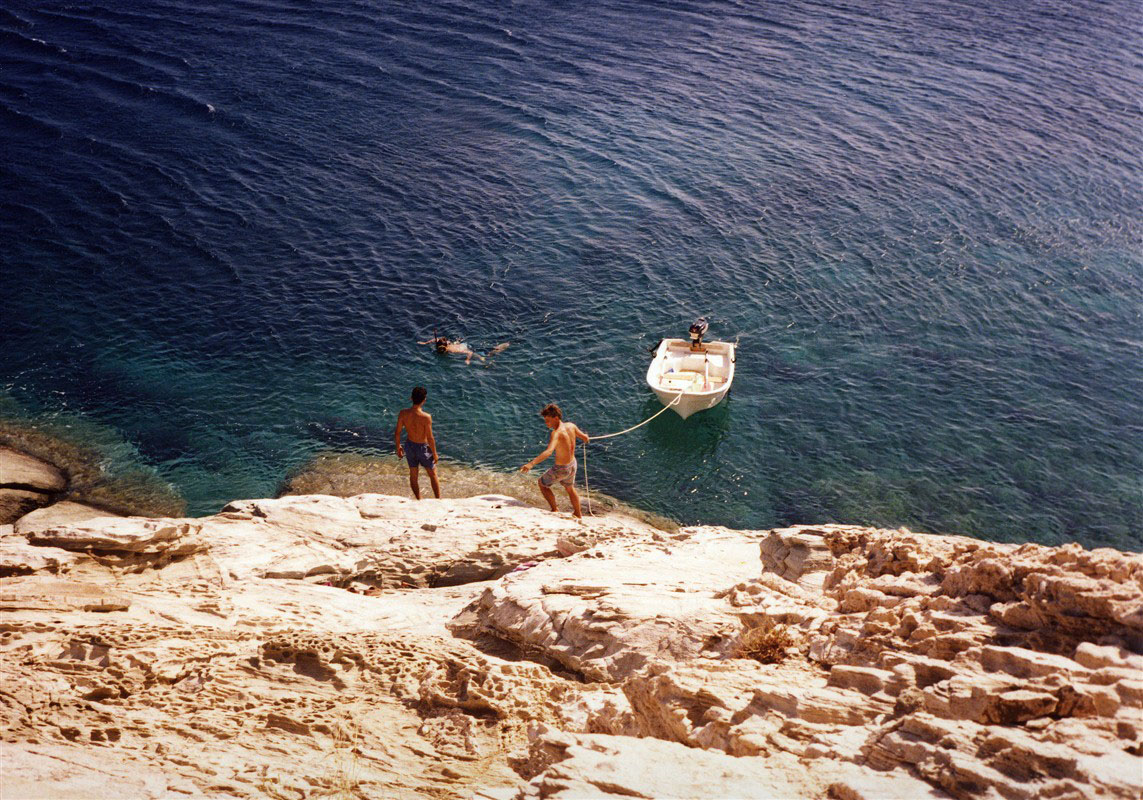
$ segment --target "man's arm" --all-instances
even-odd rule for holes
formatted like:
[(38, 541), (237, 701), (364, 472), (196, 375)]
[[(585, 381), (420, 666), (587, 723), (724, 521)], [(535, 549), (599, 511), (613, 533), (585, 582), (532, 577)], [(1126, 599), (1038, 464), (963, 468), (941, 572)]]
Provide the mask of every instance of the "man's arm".
[(435, 465), (438, 461), (437, 447), (432, 427), (432, 419), (430, 414), (428, 421), (427, 440), (431, 449), (433, 462)]
[(554, 452), (556, 445), (556, 430), (552, 430), (550, 434), (550, 439), (549, 444), (545, 450), (538, 456), (534, 459), (521, 467), (520, 471), (524, 473), (528, 472), (532, 467), (548, 458)]
[(396, 451), (398, 458), (404, 458), (404, 450), (401, 441), (401, 431), (405, 427), (404, 410), (398, 413), (396, 429), (394, 435), (395, 439)]
[(588, 442), (591, 438), (577, 426), (574, 426), (574, 430), (575, 436), (585, 442)]

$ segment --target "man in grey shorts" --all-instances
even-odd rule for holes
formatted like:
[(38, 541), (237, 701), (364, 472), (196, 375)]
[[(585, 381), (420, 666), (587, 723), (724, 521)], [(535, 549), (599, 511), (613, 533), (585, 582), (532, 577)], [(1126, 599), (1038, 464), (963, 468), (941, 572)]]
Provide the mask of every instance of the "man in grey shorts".
[(551, 487), (553, 483), (558, 482), (566, 488), (576, 519), (582, 519), (580, 500), (574, 485), (577, 468), (575, 456), (575, 446), (577, 438), (587, 442), (590, 437), (573, 423), (562, 420), (562, 411), (556, 404), (547, 404), (540, 413), (551, 432), (548, 446), (540, 455), (520, 468), (521, 472), (526, 473), (555, 452), (555, 464), (540, 479), (538, 483), (541, 492), (547, 501), (552, 512), (558, 511), (555, 495)]

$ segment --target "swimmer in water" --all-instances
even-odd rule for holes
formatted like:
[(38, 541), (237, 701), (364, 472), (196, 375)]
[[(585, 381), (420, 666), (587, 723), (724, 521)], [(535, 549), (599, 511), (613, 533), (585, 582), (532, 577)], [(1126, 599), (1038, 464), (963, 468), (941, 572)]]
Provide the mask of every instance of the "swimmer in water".
[(465, 364), (469, 364), (474, 356), (478, 358), (483, 362), (485, 358), (474, 351), (465, 343), (460, 339), (450, 340), (444, 336), (437, 336), (432, 339), (418, 342), (418, 344), (432, 344), (437, 353), (442, 355), (449, 354), (466, 355)]

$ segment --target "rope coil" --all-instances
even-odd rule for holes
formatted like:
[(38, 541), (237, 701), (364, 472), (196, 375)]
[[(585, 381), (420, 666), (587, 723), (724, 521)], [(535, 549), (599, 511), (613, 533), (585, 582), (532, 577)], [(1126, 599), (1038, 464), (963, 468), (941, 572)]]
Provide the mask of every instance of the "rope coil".
[[(617, 437), (629, 433), (648, 423), (677, 404), (683, 397), (685, 392), (680, 391), (677, 397), (669, 404), (653, 415), (635, 425), (621, 431), (597, 436), (591, 436), (589, 441), (593, 441)], [(590, 490), (588, 476), (587, 442), (581, 442), (583, 450), (585, 491), (588, 509), (588, 515), (594, 516), (591, 506)]]

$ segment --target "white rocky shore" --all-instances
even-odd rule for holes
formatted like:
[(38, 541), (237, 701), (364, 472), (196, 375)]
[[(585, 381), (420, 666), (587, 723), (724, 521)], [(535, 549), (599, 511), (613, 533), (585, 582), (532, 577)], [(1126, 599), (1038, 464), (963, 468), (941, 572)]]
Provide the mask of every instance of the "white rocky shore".
[[(1143, 556), (1106, 549), (1008, 544), (829, 524), (759, 532), (694, 526), (670, 534), (620, 515), (591, 519), (583, 526), (503, 496), (420, 502), (369, 493), (349, 498), (306, 496), (235, 502), (213, 517), (192, 520), (113, 517), (67, 502), (41, 507), (0, 528), (0, 710), (3, 720), (2, 798), (601, 798), (1139, 798), (1143, 792)], [(59, 492), (59, 480), (49, 473), (35, 489), (34, 466), (24, 460), (11, 492)]]

